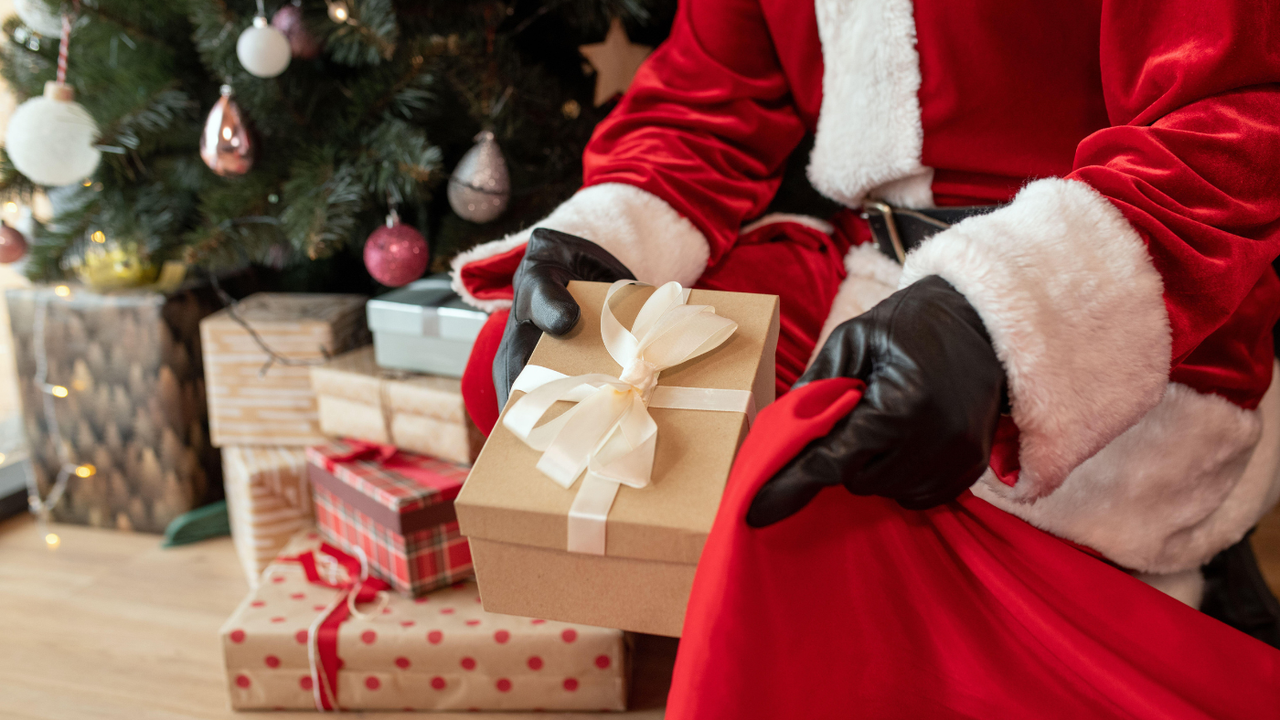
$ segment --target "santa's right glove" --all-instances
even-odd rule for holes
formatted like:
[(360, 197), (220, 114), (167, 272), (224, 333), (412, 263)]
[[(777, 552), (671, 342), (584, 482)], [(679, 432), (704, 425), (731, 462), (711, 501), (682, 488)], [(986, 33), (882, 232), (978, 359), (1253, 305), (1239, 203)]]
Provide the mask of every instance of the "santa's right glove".
[(606, 282), (635, 279), (633, 273), (605, 249), (586, 239), (554, 230), (539, 228), (534, 230), (513, 279), (513, 303), (493, 367), (494, 386), (498, 396), (499, 409), (505, 407), (512, 385), (527, 363), (543, 332), (560, 335), (570, 332), (579, 319), (580, 309), (566, 287), (571, 280)]
[(1004, 400), (1006, 378), (983, 323), (966, 298), (940, 277), (929, 276), (891, 295), (869, 311), (838, 326), (796, 386), (823, 378), (846, 377), (864, 380), (866, 392), (854, 410), (834, 426), (828, 435), (809, 444), (758, 491), (745, 518), (752, 527), (766, 526), (796, 513), (823, 488), (840, 484), (854, 494), (889, 497), (908, 509), (924, 509), (952, 500), (982, 475), (989, 461), (995, 431)]

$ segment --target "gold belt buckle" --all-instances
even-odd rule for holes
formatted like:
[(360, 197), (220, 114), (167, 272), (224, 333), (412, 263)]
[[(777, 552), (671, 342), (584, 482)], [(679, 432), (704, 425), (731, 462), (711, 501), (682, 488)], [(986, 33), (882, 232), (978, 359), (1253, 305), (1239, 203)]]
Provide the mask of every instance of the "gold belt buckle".
[(863, 200), (862, 208), (865, 217), (872, 211), (879, 213), (884, 219), (891, 244), (900, 265), (905, 263), (906, 254), (897, 229), (893, 208), (886, 203), (870, 198)]

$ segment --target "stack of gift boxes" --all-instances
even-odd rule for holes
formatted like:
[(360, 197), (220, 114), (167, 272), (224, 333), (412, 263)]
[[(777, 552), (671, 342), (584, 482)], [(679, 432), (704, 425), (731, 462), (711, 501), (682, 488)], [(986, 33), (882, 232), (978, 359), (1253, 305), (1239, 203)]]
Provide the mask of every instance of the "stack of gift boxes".
[(459, 532), (455, 501), (484, 440), (464, 412), (459, 379), (485, 315), (462, 304), (443, 277), (430, 277), (376, 299), (337, 295), (258, 294), (204, 320), (201, 326), (212, 440), (222, 451), (234, 542), (253, 589), (222, 629), (231, 705), (236, 709), (625, 710), (627, 658), (625, 638), (620, 630), (487, 612), (481, 604), (467, 540)]

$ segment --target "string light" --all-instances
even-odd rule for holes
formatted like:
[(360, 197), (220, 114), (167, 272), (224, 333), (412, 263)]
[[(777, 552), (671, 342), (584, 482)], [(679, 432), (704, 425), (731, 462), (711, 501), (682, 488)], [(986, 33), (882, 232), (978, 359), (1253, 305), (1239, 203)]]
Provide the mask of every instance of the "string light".
[(10, 201), (5, 204), (5, 212), (10, 213), (16, 213), (18, 209), (18, 205), (12, 201)]
[(70, 394), (66, 387), (59, 385), (52, 385), (47, 387), (47, 392), (51, 395), (58, 398), (65, 398)]
[(70, 296), (71, 292), (69, 286), (65, 285), (59, 285), (54, 288), (54, 293), (59, 297), (65, 298)]
[(333, 22), (340, 23), (347, 23), (350, 19), (350, 12), (349, 8), (344, 0), (329, 0), (328, 4), (328, 15)]
[(101, 244), (105, 243), (106, 239), (104, 231), (99, 230), (92, 233), (91, 238), (93, 242)]
[(91, 464), (82, 464), (75, 469), (75, 476), (82, 478), (88, 478), (96, 474), (96, 467)]
[(85, 179), (82, 183), (83, 188), (84, 187), (90, 187), (93, 183), (92, 179)]
[(45, 542), (50, 549), (55, 549), (59, 547), (60, 543), (60, 537), (56, 534), (51, 532), (45, 535)]

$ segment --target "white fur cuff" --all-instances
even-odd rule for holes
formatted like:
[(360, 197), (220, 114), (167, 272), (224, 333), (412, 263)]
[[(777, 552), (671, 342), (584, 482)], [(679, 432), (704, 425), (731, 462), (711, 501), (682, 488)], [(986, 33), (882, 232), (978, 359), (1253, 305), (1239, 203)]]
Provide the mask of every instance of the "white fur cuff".
[(534, 228), (550, 228), (588, 239), (606, 249), (636, 275), (637, 280), (656, 285), (675, 280), (686, 286), (692, 285), (705, 270), (710, 254), (709, 244), (698, 229), (660, 198), (635, 186), (616, 183), (607, 183), (583, 188), (543, 220), (519, 232), (498, 240), (478, 246), (460, 254), (452, 262), (453, 287), (468, 304), (490, 311), (510, 306), (510, 300), (481, 300), (472, 296), (459, 280), (459, 270), (467, 264), (503, 253), (526, 243)]
[(1168, 381), (1172, 338), (1159, 275), (1141, 238), (1110, 202), (1085, 183), (1051, 178), (1029, 184), (1006, 208), (964, 221), (926, 241), (907, 257), (900, 287), (934, 274), (948, 281), (973, 304), (985, 324), (1008, 377), (1013, 417), (1021, 433), (1019, 482), (1012, 488), (999, 484), (992, 489), (1014, 501), (1031, 501), (1053, 492), (1074, 468), (1137, 422), (1162, 399)]

